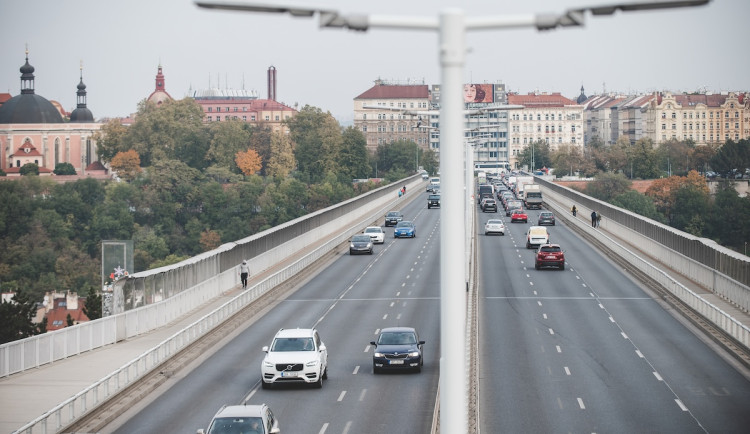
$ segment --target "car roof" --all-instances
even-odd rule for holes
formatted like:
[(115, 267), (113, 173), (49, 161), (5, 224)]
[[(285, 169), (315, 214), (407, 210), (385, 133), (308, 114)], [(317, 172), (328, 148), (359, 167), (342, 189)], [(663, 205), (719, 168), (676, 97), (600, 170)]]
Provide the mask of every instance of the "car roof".
[(411, 327), (401, 326), (396, 326), (394, 327), (389, 327), (381, 329), (380, 333), (393, 332), (408, 332), (408, 331), (416, 333), (416, 329)]
[(377, 229), (375, 230), (383, 231), (381, 226), (370, 226), (365, 228), (365, 231), (370, 230)]
[(490, 219), (486, 222), (494, 224), (498, 223), (502, 224), (503, 222), (502, 220), (498, 219)]
[(283, 338), (290, 337), (311, 337), (315, 334), (315, 329), (295, 328), (297, 329), (282, 329), (278, 331), (275, 337), (279, 337)]
[(407, 221), (405, 220), (398, 223), (397, 226), (404, 226), (413, 225), (413, 222), (411, 221)]
[(214, 417), (214, 419), (218, 418), (231, 417), (262, 417), (263, 413), (263, 409), (266, 405), (264, 403), (260, 405), (228, 405), (224, 407), (219, 410)]
[(543, 244), (539, 246), (540, 248), (545, 247), (555, 247), (560, 248), (560, 246), (559, 244), (547, 243), (548, 244)]

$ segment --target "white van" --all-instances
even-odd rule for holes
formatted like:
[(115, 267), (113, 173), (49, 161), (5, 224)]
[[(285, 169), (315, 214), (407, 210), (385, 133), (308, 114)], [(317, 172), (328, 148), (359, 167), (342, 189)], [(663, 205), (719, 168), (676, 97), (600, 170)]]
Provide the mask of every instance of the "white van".
[(526, 233), (526, 248), (537, 248), (541, 245), (549, 243), (549, 235), (546, 227), (540, 226), (531, 226)]

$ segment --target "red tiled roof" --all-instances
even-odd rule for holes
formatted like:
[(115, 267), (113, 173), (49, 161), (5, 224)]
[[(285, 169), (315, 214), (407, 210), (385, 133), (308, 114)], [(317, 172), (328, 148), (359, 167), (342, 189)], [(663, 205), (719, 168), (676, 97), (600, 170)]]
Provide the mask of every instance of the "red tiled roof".
[(219, 105), (229, 103), (241, 103), (249, 106), (249, 111), (261, 111), (265, 110), (284, 111), (296, 111), (296, 110), (276, 101), (268, 99), (261, 99), (251, 100), (240, 98), (235, 99), (235, 98), (202, 98), (198, 101), (201, 106), (212, 105)]
[(421, 98), (428, 98), (429, 96), (428, 85), (376, 85), (358, 96), (354, 99), (395, 99), (402, 98), (406, 99)]
[(47, 315), (47, 331), (52, 331), (67, 327), (67, 316), (70, 315), (74, 323), (85, 322), (90, 321), (82, 309), (72, 310), (62, 308), (59, 308), (48, 311)]
[(575, 101), (569, 99), (563, 96), (559, 93), (545, 94), (537, 94), (531, 93), (526, 95), (514, 94), (508, 94), (508, 105), (523, 105), (527, 107), (561, 107), (569, 105), (578, 105)]
[(0, 105), (13, 97), (12, 96), (10, 93), (0, 93)]
[(103, 166), (101, 162), (97, 160), (88, 165), (85, 169), (87, 171), (92, 171), (97, 170), (106, 171), (107, 169)]
[(675, 101), (683, 107), (689, 107), (698, 104), (704, 104), (709, 107), (720, 107), (726, 101), (727, 95), (716, 94), (708, 95), (702, 94), (688, 95), (682, 94), (680, 95), (674, 95)]
[[(8, 168), (1, 169), (7, 174), (20, 173), (20, 167), (10, 167)], [(53, 170), (41, 166), (38, 168), (40, 174), (45, 173), (53, 173)]]

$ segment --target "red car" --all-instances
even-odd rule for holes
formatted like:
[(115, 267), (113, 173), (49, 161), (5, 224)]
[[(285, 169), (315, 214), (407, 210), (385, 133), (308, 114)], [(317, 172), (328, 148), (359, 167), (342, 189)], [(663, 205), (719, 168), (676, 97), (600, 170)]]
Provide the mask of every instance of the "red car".
[(535, 262), (535, 268), (538, 270), (544, 267), (556, 267), (563, 271), (565, 260), (564, 252), (558, 244), (543, 244), (537, 250)]
[(511, 223), (515, 222), (520, 221), (527, 223), (528, 219), (528, 215), (522, 210), (524, 209), (515, 209), (511, 211)]

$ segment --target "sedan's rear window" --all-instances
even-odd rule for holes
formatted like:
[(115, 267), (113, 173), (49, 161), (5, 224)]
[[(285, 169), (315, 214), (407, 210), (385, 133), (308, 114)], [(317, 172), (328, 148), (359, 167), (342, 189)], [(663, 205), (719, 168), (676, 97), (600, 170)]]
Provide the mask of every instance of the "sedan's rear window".
[(558, 247), (542, 247), (540, 248), (541, 252), (560, 252), (562, 248)]

